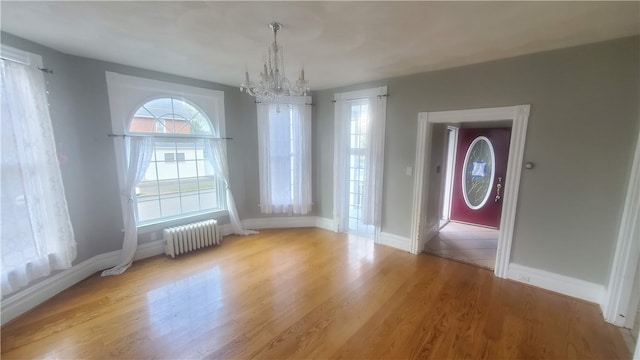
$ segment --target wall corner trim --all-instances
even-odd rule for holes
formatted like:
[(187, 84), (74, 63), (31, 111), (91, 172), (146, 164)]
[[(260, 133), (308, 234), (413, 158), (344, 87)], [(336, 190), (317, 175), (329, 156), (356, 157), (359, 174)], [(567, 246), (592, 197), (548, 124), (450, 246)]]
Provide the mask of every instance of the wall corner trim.
[(411, 242), (410, 238), (389, 233), (384, 232), (380, 232), (379, 239), (379, 244), (388, 246), (393, 247), (400, 250), (411, 252)]
[(316, 217), (316, 227), (327, 230), (336, 232), (336, 229), (335, 224), (333, 219), (321, 217)]
[(507, 271), (507, 278), (513, 280), (538, 287), (558, 293), (595, 303), (600, 305), (606, 290), (603, 285), (590, 282), (526, 266), (513, 263), (509, 263)]
[(633, 281), (640, 281), (640, 279), (635, 279), (635, 274), (640, 258), (640, 131), (637, 137), (635, 151), (619, 229), (613, 261), (606, 293), (602, 303), (603, 315), (606, 321), (618, 326), (624, 326), (629, 317), (628, 312), (638, 304), (632, 304)]

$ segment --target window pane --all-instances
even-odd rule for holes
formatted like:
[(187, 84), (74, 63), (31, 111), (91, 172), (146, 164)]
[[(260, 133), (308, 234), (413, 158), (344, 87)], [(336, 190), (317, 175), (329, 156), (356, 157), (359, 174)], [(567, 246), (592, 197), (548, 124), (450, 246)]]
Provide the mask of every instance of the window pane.
[(154, 179), (155, 180), (147, 181), (142, 181), (137, 185), (136, 189), (136, 193), (138, 197), (138, 198), (148, 196), (157, 196), (159, 191), (158, 186), (158, 182)]
[(138, 215), (139, 221), (143, 222), (161, 217), (159, 197), (155, 196), (144, 196), (138, 195), (137, 199)]
[(170, 98), (160, 98), (149, 101), (138, 109), (130, 123), (129, 128), (129, 132), (187, 134), (213, 134), (211, 124), (204, 114), (200, 111), (192, 104), (182, 99)]
[(221, 207), (218, 202), (217, 190), (213, 189), (209, 189), (211, 190), (201, 191), (200, 194), (200, 202), (202, 210), (209, 209), (217, 209), (221, 208)]
[(167, 217), (179, 215), (183, 212), (181, 212), (180, 196), (177, 194), (174, 195), (160, 198), (160, 201), (162, 209), (162, 216)]
[(213, 135), (213, 129), (208, 118), (192, 104), (185, 100), (174, 98), (162, 98), (149, 101), (139, 108), (129, 125), (129, 132), (145, 133), (180, 134), (175, 140), (164, 137), (156, 137), (153, 156), (145, 175), (136, 188), (139, 221), (143, 223), (160, 219), (224, 208), (224, 202), (220, 198), (216, 188), (218, 181), (208, 160), (212, 154), (206, 154), (203, 139), (188, 138), (188, 134), (200, 134)]
[(188, 181), (194, 181), (198, 178), (198, 173), (195, 160), (191, 160), (187, 161), (178, 161), (178, 171), (183, 182), (186, 179), (191, 179)]
[(180, 189), (179, 179), (175, 178), (177, 179), (162, 180), (158, 180), (157, 184), (159, 195), (165, 196), (174, 195), (179, 195)]
[(189, 213), (196, 212), (200, 210), (199, 199), (199, 195), (197, 191), (190, 191), (181, 193), (182, 213)]

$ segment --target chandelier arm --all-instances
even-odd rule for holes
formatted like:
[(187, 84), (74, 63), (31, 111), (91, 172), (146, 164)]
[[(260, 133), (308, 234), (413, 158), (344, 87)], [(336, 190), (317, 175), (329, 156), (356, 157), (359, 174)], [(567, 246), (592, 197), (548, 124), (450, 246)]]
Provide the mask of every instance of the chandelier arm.
[(260, 74), (260, 81), (256, 82), (249, 81), (248, 71), (245, 82), (240, 84), (240, 90), (250, 95), (255, 97), (257, 102), (261, 103), (284, 104), (290, 104), (294, 103), (293, 96), (305, 96), (309, 90), (308, 83), (304, 76), (304, 68), (301, 72), (301, 76), (295, 83), (291, 83), (289, 79), (285, 76), (284, 53), (283, 49), (277, 42), (277, 33), (283, 26), (276, 22), (269, 23), (269, 28), (273, 31), (274, 41), (268, 48), (268, 58), (264, 64), (264, 72)]

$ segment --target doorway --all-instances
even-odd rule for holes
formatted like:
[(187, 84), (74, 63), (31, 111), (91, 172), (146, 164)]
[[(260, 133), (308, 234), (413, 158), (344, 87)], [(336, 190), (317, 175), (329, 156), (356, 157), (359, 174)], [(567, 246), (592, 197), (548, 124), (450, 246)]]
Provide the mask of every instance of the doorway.
[[(411, 239), (411, 252), (417, 254), (425, 250), (425, 244), (439, 233), (441, 209), (439, 201), (430, 201), (430, 197), (440, 196), (440, 192), (426, 191), (433, 182), (437, 182), (441, 177), (437, 165), (440, 159), (432, 159), (431, 152), (431, 146), (434, 134), (434, 125), (458, 123), (460, 124), (475, 123), (475, 124), (499, 121), (507, 121), (511, 123), (511, 137), (508, 155), (507, 168), (501, 195), (502, 209), (499, 226), (494, 274), (499, 277), (506, 278), (510, 257), (517, 203), (529, 112), (530, 105), (520, 105), (504, 107), (419, 113), (418, 122), (412, 220)], [(438, 204), (434, 207), (429, 205)]]
[[(489, 122), (485, 123), (456, 124), (447, 127), (443, 149), (433, 149), (433, 155), (443, 152), (442, 163), (447, 165), (441, 179), (443, 186), (441, 205), (440, 227), (437, 235), (427, 242), (425, 251), (438, 256), (448, 258), (493, 270), (495, 263), (502, 208), (502, 194), (506, 173), (511, 131), (510, 122)], [(432, 146), (439, 146), (439, 142), (434, 142)]]

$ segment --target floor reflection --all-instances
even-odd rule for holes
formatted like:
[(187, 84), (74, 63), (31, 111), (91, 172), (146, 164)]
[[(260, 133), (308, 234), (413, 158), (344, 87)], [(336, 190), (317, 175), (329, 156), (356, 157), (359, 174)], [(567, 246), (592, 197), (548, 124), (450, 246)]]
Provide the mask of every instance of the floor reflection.
[[(360, 265), (369, 264), (373, 262), (375, 258), (375, 250), (374, 241), (369, 238), (352, 234), (348, 234), (347, 237), (348, 244), (347, 249), (348, 260), (350, 265)], [(358, 269), (358, 267), (354, 267), (354, 269)]]
[(189, 329), (193, 330), (213, 323), (220, 314), (225, 306), (222, 290), (223, 280), (221, 271), (219, 267), (215, 267), (209, 270), (178, 281), (157, 289), (147, 292), (147, 306), (151, 331), (153, 335), (158, 336), (173, 332)]

